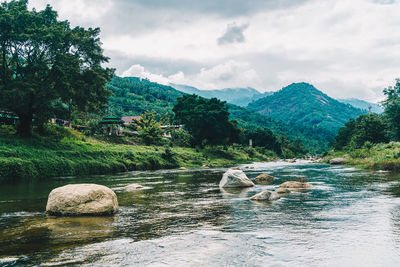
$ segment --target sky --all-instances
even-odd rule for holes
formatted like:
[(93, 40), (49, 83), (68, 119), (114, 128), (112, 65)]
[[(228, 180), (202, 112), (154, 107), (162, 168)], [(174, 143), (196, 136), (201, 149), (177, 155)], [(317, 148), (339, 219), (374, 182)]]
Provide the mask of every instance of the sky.
[(394, 84), (395, 79), (400, 77), (400, 0), (212, 0), (30, 0), (29, 7), (41, 10), (49, 3), (58, 13), (60, 19), (70, 21), (72, 26), (100, 27), (104, 52), (110, 59), (108, 66), (116, 68), (116, 74), (122, 76), (138, 76), (164, 84), (172, 83), (190, 85), (204, 90), (243, 87), (252, 87), (260, 91), (276, 91), (294, 82), (307, 82), (334, 98), (357, 98), (376, 103), (384, 98), (381, 90)]

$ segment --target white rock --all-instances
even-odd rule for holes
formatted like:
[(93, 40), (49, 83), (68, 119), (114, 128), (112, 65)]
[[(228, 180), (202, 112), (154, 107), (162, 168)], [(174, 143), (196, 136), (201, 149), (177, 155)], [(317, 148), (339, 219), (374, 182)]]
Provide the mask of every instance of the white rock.
[(72, 184), (64, 186), (55, 189), (50, 192), (46, 208), (47, 213), (51, 215), (71, 216), (88, 215), (110, 215), (116, 213), (118, 210), (118, 203), (116, 195), (112, 190), (105, 186), (94, 184)]
[(249, 198), (249, 200), (262, 201), (271, 201), (279, 199), (281, 197), (275, 192), (267, 191), (263, 191)]
[(346, 163), (348, 161), (344, 158), (334, 158), (330, 160), (329, 163), (333, 165), (342, 165)]
[(224, 188), (246, 187), (250, 187), (255, 185), (254, 184), (251, 180), (249, 180), (245, 173), (241, 170), (237, 170), (229, 169), (229, 170), (225, 172), (219, 184), (219, 187)]
[(129, 184), (124, 187), (125, 191), (130, 192), (136, 191), (145, 188), (142, 185), (138, 184)]

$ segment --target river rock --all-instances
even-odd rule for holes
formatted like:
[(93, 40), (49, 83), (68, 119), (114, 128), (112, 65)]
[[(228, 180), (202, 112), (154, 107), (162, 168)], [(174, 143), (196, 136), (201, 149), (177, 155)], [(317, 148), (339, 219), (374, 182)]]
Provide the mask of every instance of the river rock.
[(271, 184), (273, 182), (274, 178), (273, 176), (266, 174), (262, 174), (258, 175), (255, 179), (255, 181), (259, 184)]
[(238, 167), (232, 167), (234, 168), (230, 168), (233, 170), (242, 170)]
[(281, 197), (275, 192), (267, 191), (263, 191), (249, 198), (249, 200), (262, 201), (271, 201), (279, 199)]
[(246, 187), (250, 187), (255, 185), (254, 184), (251, 180), (249, 180), (245, 173), (241, 170), (236, 170), (230, 169), (224, 173), (222, 178), (219, 184), (219, 187), (224, 188)]
[(313, 185), (308, 183), (297, 181), (288, 181), (283, 183), (279, 186), (282, 188), (297, 189), (308, 189), (313, 188)]
[(278, 188), (274, 191), (279, 195), (286, 195), (290, 193), (291, 191), (289, 189), (281, 187)]
[(341, 165), (346, 163), (348, 161), (344, 158), (334, 158), (330, 160), (329, 163), (333, 165)]
[(138, 184), (129, 184), (124, 187), (125, 191), (130, 192), (136, 191), (145, 188), (142, 185)]
[(187, 170), (187, 168), (185, 167), (182, 167), (178, 168), (178, 170)]
[(112, 215), (118, 211), (118, 203), (116, 195), (112, 190), (105, 186), (94, 184), (70, 184), (52, 190), (49, 195), (46, 208), (46, 212), (51, 215), (71, 216), (90, 215)]

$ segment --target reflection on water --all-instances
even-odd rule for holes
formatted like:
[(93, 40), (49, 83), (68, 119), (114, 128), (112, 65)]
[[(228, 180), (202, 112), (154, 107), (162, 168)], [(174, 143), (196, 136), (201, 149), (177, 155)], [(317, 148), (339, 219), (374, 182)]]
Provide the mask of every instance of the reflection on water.
[[(67, 177), (21, 184), (8, 184), (0, 187), (0, 265), (67, 265), (94, 264), (99, 265), (204, 266), (305, 266), (337, 265), (352, 266), (396, 266), (400, 260), (400, 177), (396, 174), (359, 171), (355, 169), (302, 162), (294, 164), (275, 162), (271, 163), (256, 163), (244, 170), (251, 180), (261, 173), (267, 173), (275, 176), (274, 184), (238, 190), (220, 190), (217, 185), (225, 169), (197, 169), (186, 171), (169, 171), (135, 172), (109, 176), (79, 177)], [(69, 183), (91, 183), (105, 184), (117, 193), (120, 206), (120, 212), (112, 217), (59, 218), (45, 216), (44, 210), (49, 192), (54, 188)], [(303, 192), (294, 192), (272, 203), (249, 202), (248, 197), (264, 190), (274, 190), (280, 183), (302, 177), (314, 185), (313, 189)], [(139, 183), (145, 187), (141, 190), (126, 193), (122, 188), (129, 183)]]

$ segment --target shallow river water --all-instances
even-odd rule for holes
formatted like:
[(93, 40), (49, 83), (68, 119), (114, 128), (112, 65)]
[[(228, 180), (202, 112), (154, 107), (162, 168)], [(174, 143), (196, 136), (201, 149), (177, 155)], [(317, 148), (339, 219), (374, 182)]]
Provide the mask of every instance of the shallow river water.
[[(235, 192), (223, 192), (218, 187), (218, 183), (225, 169), (195, 169), (184, 171), (171, 170), (127, 173), (116, 175), (81, 177), (67, 177), (24, 183), (0, 184), (0, 266), (36, 265), (47, 266), (84, 265), (107, 266), (323, 266), (400, 266), (400, 174), (369, 172), (341, 166), (335, 167), (322, 164), (273, 162), (252, 164), (245, 171), (251, 180), (262, 172), (275, 176), (274, 185), (261, 185)], [(70, 183), (94, 183), (106, 185), (117, 193), (120, 207), (119, 213), (112, 217), (93, 217), (63, 218), (47, 217), (44, 211), (49, 193), (53, 188)], [(315, 187), (304, 193), (293, 193), (272, 203), (250, 202), (247, 198), (263, 190), (272, 190), (281, 183), (300, 177), (308, 179)], [(123, 192), (123, 187), (130, 183), (138, 183), (146, 187), (142, 190), (132, 193)]]

